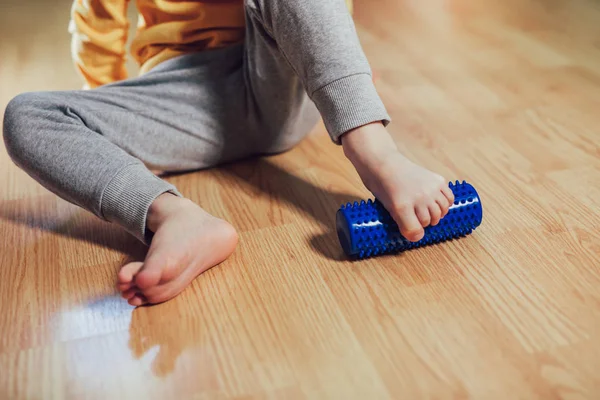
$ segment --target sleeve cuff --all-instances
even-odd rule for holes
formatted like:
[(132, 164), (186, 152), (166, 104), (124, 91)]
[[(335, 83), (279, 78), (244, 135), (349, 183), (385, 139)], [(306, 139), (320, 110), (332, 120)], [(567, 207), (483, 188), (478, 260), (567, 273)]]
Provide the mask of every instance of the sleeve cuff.
[(373, 122), (380, 121), (386, 126), (390, 123), (391, 119), (376, 90), (371, 75), (364, 73), (349, 76), (335, 81), (315, 91), (311, 97), (315, 103), (323, 119), (325, 127), (334, 143), (340, 144), (340, 136), (347, 131)]

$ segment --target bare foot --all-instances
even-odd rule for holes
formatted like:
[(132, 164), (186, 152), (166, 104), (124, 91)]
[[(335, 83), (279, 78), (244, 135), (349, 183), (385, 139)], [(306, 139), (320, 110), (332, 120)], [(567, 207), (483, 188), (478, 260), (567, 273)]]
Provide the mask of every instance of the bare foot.
[(183, 291), (197, 276), (228, 258), (234, 250), (238, 241), (238, 236), (234, 228), (228, 223), (209, 214), (193, 202), (170, 194), (163, 194), (156, 199), (148, 213), (148, 228), (155, 233), (145, 260), (124, 265), (118, 275), (118, 288), (131, 306), (137, 306), (164, 302), (173, 298)]
[(445, 178), (414, 163), (400, 153), (393, 139), (382, 124), (378, 122), (366, 125), (348, 132), (341, 138), (345, 155), (351, 161), (366, 187), (371, 191), (390, 213), (399, 227), (403, 236), (410, 241), (417, 242), (424, 237), (426, 227), (436, 225), (447, 213), (454, 200), (454, 194), (450, 189)]

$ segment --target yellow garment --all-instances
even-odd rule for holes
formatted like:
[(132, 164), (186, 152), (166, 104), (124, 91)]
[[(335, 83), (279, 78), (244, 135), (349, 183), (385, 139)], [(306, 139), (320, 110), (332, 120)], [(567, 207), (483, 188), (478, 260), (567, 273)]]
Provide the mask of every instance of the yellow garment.
[[(137, 8), (139, 14), (136, 35), (132, 40), (130, 52), (140, 67), (140, 73), (145, 73), (163, 61), (182, 54), (223, 47), (243, 41), (245, 26), (243, 0), (137, 0)], [(92, 88), (127, 78), (126, 59), (126, 48), (130, 24), (127, 18), (127, 11), (129, 0), (73, 0), (69, 30), (72, 35), (72, 55), (76, 67), (86, 82), (86, 86)], [(349, 8), (352, 13), (352, 0), (346, 0)]]

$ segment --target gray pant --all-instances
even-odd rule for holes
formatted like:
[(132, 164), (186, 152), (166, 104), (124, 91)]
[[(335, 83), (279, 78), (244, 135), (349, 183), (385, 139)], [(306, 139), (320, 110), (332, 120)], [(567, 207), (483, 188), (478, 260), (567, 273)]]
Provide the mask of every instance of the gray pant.
[(100, 218), (117, 224), (145, 243), (150, 243), (151, 235), (146, 228), (147, 210), (156, 197), (168, 191), (180, 195), (176, 188), (149, 171), (184, 171), (201, 169), (251, 156), (285, 151), (299, 142), (315, 125), (321, 115), (333, 142), (339, 144), (339, 136), (350, 129), (375, 121), (389, 122), (389, 117), (373, 85), (370, 68), (358, 40), (351, 17), (343, 0), (246, 0), (246, 38), (244, 44), (218, 50), (186, 55), (165, 62), (143, 76), (108, 85), (89, 91), (62, 91), (23, 93), (8, 103), (4, 119), (4, 142), (13, 161), (46, 188), (62, 198), (91, 212)]

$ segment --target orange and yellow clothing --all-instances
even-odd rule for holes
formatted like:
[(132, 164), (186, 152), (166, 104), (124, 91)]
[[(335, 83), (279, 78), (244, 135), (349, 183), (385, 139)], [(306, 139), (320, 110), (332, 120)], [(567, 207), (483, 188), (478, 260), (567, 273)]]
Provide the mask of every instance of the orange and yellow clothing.
[[(138, 19), (136, 33), (131, 43), (130, 53), (140, 67), (140, 72), (145, 73), (165, 60), (187, 53), (219, 48), (238, 43), (243, 41), (245, 29), (244, 0), (201, 0), (197, 1), (165, 0), (137, 0)], [(87, 87), (93, 88), (128, 78), (126, 62), (128, 36), (130, 24), (127, 17), (129, 0), (73, 0), (69, 30), (72, 35), (72, 56), (77, 69), (84, 79)], [(352, 12), (352, 0), (346, 0), (348, 7)]]

